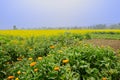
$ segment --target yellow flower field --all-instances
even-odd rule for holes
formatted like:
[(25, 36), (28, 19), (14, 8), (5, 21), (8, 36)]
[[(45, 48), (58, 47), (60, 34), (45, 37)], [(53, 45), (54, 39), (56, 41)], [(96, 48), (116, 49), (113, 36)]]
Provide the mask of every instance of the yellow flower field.
[(0, 35), (6, 35), (19, 36), (23, 37), (24, 35), (24, 37), (35, 36), (46, 36), (57, 35), (62, 34), (66, 32), (75, 33), (81, 33), (82, 34), (94, 32), (115, 32), (120, 33), (120, 30), (111, 29), (113, 30), (109, 29), (99, 30), (92, 29), (94, 30), (89, 29), (91, 30), (87, 29), (88, 30), (80, 29), (75, 29), (69, 30), (65, 29), (63, 30), (0, 30)]

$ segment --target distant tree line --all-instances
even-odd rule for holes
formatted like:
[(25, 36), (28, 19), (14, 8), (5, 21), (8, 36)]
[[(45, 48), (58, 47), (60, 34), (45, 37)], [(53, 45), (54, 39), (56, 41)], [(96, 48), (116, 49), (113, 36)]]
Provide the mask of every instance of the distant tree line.
[(99, 24), (91, 26), (84, 26), (82, 27), (83, 26), (79, 27), (75, 26), (76, 27), (70, 27), (73, 29), (120, 29), (120, 23), (116, 23), (118, 24), (105, 25), (107, 24)]
[[(71, 26), (57, 27), (43, 27), (35, 28), (37, 27), (31, 28), (20, 28), (23, 29), (30, 29), (28, 30), (33, 29), (37, 29), (35, 30), (42, 29), (120, 29), (120, 23), (116, 23), (118, 24), (105, 25), (107, 24), (99, 24), (91, 26)], [(18, 28), (15, 24), (13, 27), (14, 30), (17, 30)]]
[(94, 26), (90, 26), (86, 28), (95, 29), (120, 29), (120, 23), (116, 24), (109, 25), (103, 24), (98, 24)]

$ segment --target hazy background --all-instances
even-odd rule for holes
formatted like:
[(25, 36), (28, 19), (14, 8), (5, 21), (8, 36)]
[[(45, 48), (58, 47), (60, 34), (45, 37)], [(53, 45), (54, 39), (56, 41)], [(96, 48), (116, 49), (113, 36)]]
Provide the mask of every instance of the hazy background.
[(15, 25), (19, 28), (30, 28), (47, 27), (55, 27), (74, 26), (86, 26), (98, 24), (108, 24), (119, 23), (120, 21), (120, 0), (0, 0), (0, 29), (12, 29), (13, 27), (13, 25)]

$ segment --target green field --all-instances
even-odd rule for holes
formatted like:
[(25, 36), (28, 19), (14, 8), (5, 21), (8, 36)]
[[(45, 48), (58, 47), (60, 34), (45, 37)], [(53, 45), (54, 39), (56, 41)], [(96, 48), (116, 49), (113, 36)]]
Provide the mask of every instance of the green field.
[(92, 39), (115, 39), (120, 40), (120, 33), (101, 33), (97, 32), (99, 33), (94, 33), (90, 34)]
[(94, 46), (85, 42), (84, 40), (95, 39), (93, 38), (116, 39), (120, 39), (119, 34), (110, 34), (103, 33), (101, 34), (99, 33), (83, 34), (69, 33), (65, 33), (60, 35), (54, 36), (44, 37), (46, 36), (35, 37), (31, 37), (27, 38), (10, 36), (0, 36), (0, 79), (3, 80), (119, 80), (120, 78), (120, 51), (119, 53), (115, 53), (110, 47), (98, 46)]

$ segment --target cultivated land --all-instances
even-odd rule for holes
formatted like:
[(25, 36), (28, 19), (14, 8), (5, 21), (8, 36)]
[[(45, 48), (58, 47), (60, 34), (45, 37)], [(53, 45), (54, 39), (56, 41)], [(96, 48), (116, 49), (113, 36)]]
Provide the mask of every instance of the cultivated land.
[(120, 40), (106, 39), (90, 39), (92, 40), (87, 40), (88, 43), (98, 46), (101, 46), (108, 47), (108, 46), (112, 48), (116, 51), (120, 49)]
[[(0, 33), (0, 79), (3, 80), (120, 80), (120, 30), (1, 30)], [(106, 47), (109, 46), (111, 47)]]

